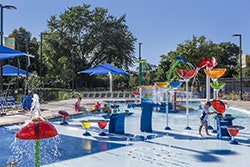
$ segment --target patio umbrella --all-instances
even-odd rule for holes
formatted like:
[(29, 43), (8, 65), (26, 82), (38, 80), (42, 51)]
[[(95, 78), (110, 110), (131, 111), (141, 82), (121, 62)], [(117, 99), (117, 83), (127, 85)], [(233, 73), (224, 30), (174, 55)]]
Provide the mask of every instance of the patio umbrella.
[(110, 64), (106, 63), (104, 64), (103, 64), (96, 66), (92, 68), (86, 69), (88, 70), (79, 71), (78, 74), (81, 73), (86, 73), (92, 75), (100, 75), (105, 74), (107, 75), (108, 73), (110, 80), (110, 92), (112, 92), (112, 75), (115, 74), (128, 74), (128, 73), (119, 68), (116, 67)]
[(27, 72), (24, 70), (23, 70), (11, 65), (4, 65), (3, 68), (3, 76), (26, 76)]

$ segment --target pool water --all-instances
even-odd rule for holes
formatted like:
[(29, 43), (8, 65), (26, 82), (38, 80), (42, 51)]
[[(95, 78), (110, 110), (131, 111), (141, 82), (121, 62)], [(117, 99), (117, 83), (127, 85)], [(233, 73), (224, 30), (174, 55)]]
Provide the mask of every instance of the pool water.
[[(57, 137), (48, 139), (41, 140), (41, 164), (45, 166), (53, 166), (54, 163), (66, 162), (68, 160), (72, 160), (104, 152), (109, 152), (112, 150), (116, 150), (124, 148), (133, 141), (141, 141), (146, 136), (148, 140), (153, 142), (155, 138), (161, 138), (167, 135), (171, 135), (172, 131), (168, 132), (164, 130), (166, 123), (166, 114), (159, 112), (153, 112), (152, 125), (153, 133), (146, 133), (140, 132), (140, 120), (141, 108), (131, 108), (128, 110), (134, 114), (125, 118), (125, 135), (110, 134), (106, 137), (99, 136), (100, 130), (96, 122), (92, 122), (90, 129), (88, 130), (92, 136), (87, 137), (82, 135), (85, 131), (82, 127), (80, 121), (84, 119), (103, 119), (102, 114), (95, 114), (91, 115), (81, 114), (67, 119), (69, 126), (60, 125), (62, 119), (51, 119), (50, 121), (56, 128), (59, 134)], [(17, 162), (17, 165), (21, 167), (33, 166), (34, 162), (34, 141), (28, 141), (15, 139), (15, 133), (21, 127), (18, 125), (14, 125), (12, 126), (0, 127), (0, 134), (1, 138), (0, 149), (0, 165), (10, 162)], [(183, 132), (186, 125), (186, 111), (181, 111), (177, 113), (169, 113), (168, 122), (170, 128), (176, 132), (175, 137), (180, 139), (181, 138), (185, 139), (188, 137), (182, 134), (183, 133), (187, 134), (187, 131)], [(250, 127), (249, 123), (250, 117), (249, 113), (240, 111), (234, 108), (228, 107), (225, 113), (230, 114), (236, 118), (232, 124), (244, 126), (244, 130), (240, 131), (239, 136), (245, 136), (244, 131), (249, 131)], [(189, 124), (192, 129), (189, 133), (196, 133), (198, 130), (199, 122), (199, 118), (201, 111), (199, 108), (200, 102), (190, 102), (188, 105), (196, 110), (189, 111)], [(118, 102), (121, 111), (126, 109), (122, 102)], [(210, 116), (210, 124), (214, 126), (213, 116)], [(108, 134), (108, 127), (106, 127), (104, 131)], [(185, 106), (185, 102), (180, 103)], [(209, 111), (213, 111), (211, 107)], [(192, 135), (196, 137), (196, 134)]]

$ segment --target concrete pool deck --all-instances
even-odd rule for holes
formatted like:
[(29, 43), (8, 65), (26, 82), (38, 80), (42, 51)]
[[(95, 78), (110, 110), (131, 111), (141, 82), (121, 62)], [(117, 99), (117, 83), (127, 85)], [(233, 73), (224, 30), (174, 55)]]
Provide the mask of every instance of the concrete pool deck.
[[(47, 119), (55, 117), (55, 115), (53, 115), (53, 111), (63, 110), (67, 111), (70, 115), (73, 115), (78, 114), (74, 111), (74, 107), (73, 105), (77, 99), (73, 98), (75, 99), (71, 99), (58, 101), (49, 102), (45, 104), (40, 104), (42, 117), (46, 118)], [(28, 120), (30, 115), (29, 112), (19, 112), (12, 110), (14, 111), (9, 111), (8, 110), (7, 115), (0, 116), (0, 126), (16, 124), (23, 123), (27, 120)], [(250, 112), (250, 101), (239, 101), (225, 100), (221, 100), (225, 102), (226, 102), (229, 106)], [(98, 101), (99, 102), (103, 105), (105, 102), (105, 100), (114, 101), (118, 101), (133, 100), (135, 99), (121, 99), (117, 98), (113, 99), (103, 99), (97, 98), (95, 99), (83, 99), (82, 101), (83, 105), (85, 102), (87, 110), (90, 110), (93, 105)], [(204, 102), (207, 100), (205, 99), (197, 99), (193, 98), (195, 99), (188, 99), (191, 101), (199, 101)]]

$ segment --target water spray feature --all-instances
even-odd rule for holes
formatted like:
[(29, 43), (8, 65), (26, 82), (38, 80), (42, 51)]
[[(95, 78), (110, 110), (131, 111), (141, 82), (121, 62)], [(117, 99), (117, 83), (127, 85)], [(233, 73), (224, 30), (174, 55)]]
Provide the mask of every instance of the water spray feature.
[(32, 100), (33, 100), (32, 105), (30, 112), (30, 115), (31, 119), (27, 122), (20, 128), (16, 134), (16, 138), (24, 140), (34, 140), (34, 153), (35, 159), (34, 166), (36, 167), (40, 167), (40, 139), (42, 139), (54, 137), (58, 135), (57, 131), (54, 126), (47, 121), (41, 117), (40, 108), (39, 98), (37, 94), (34, 94)]
[(177, 74), (182, 78), (183, 78), (186, 83), (186, 125), (185, 129), (187, 130), (191, 130), (191, 127), (189, 127), (189, 105), (188, 98), (189, 100), (188, 88), (188, 84), (189, 80), (195, 76), (196, 72), (196, 70), (184, 69), (186, 70), (177, 70)]
[(59, 110), (58, 113), (60, 115), (63, 117), (62, 122), (61, 121), (60, 125), (68, 125), (68, 121), (67, 123), (66, 119), (69, 115), (69, 113), (63, 110)]
[(165, 130), (171, 130), (171, 129), (168, 125), (168, 115), (169, 111), (168, 100), (168, 87), (169, 83), (167, 82), (155, 82), (155, 85), (159, 88), (158, 91), (163, 91), (164, 94), (165, 92), (165, 99), (166, 107), (165, 105), (166, 111), (166, 125)]

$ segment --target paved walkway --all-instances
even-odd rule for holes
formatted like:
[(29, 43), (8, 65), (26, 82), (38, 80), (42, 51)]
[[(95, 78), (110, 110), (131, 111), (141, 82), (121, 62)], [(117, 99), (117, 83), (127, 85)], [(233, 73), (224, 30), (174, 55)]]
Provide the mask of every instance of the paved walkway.
[[(68, 112), (71, 115), (77, 114), (74, 110), (74, 104), (76, 100), (76, 98), (75, 98), (73, 99), (72, 99), (57, 101), (50, 102), (46, 104), (40, 104), (41, 112), (42, 117), (47, 119), (55, 117), (59, 116), (54, 114), (56, 113), (55, 112), (60, 110), (64, 110)], [(29, 120), (30, 114), (29, 112), (20, 112), (16, 111), (12, 110), (14, 111), (8, 111), (7, 114), (8, 115), (0, 116), (0, 126), (7, 125), (17, 124), (21, 123), (22, 125), (25, 121)], [(103, 101), (107, 99), (101, 99), (100, 98), (98, 99), (86, 99), (82, 100), (82, 104), (86, 105), (87, 111), (90, 111), (92, 106), (94, 106), (94, 105), (97, 101), (101, 103), (101, 105), (102, 107), (105, 102)], [(120, 100), (125, 100), (123, 99), (108, 99), (112, 101), (115, 100), (119, 101)]]
[[(49, 119), (49, 118), (56, 117), (55, 112), (59, 110), (64, 110), (68, 112), (71, 115), (77, 114), (74, 110), (73, 105), (76, 100), (76, 98), (72, 99), (57, 101), (50, 102), (46, 104), (40, 104), (42, 117)], [(0, 116), (0, 126), (7, 125), (17, 124), (21, 123), (21, 124), (28, 120), (30, 115), (29, 112), (24, 112), (10, 111), (4, 116)], [(226, 100), (223, 102), (226, 102), (229, 106), (240, 109), (250, 112), (250, 101), (236, 101)], [(99, 99), (83, 99), (82, 103), (86, 104), (87, 109), (90, 110), (93, 105), (98, 101), (103, 105), (106, 99), (102, 99), (98, 98)], [(200, 101), (205, 102), (205, 99), (191, 99), (189, 100)], [(124, 99), (119, 99), (115, 98), (117, 99), (107, 99), (110, 101), (117, 100), (115, 101), (126, 100)], [(125, 99), (128, 100), (134, 100), (132, 99)]]

